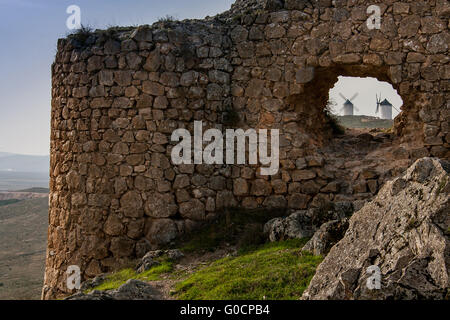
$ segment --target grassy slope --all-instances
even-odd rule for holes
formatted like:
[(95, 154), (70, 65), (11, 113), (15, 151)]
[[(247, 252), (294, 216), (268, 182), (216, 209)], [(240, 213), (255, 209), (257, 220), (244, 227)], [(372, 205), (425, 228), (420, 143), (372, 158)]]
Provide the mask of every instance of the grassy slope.
[(47, 233), (48, 213), (48, 198), (41, 198), (39, 199), (26, 200), (16, 203), (0, 207), (0, 299), (39, 299), (42, 286), (45, 263), (45, 253)]
[(269, 299), (274, 300), (281, 300), (298, 299), (307, 287), (323, 257), (300, 252), (300, 250), (307, 240), (290, 240), (284, 242), (272, 243), (256, 246), (242, 250), (237, 256), (225, 258), (212, 262), (207, 266), (189, 275), (173, 273), (173, 262), (166, 260), (161, 260), (162, 264), (153, 268), (143, 274), (138, 274), (132, 269), (126, 269), (109, 275), (106, 280), (94, 290), (109, 290), (116, 289), (130, 279), (136, 279), (146, 281), (160, 280), (162, 275), (169, 276), (177, 281), (175, 295), (176, 299), (208, 300), (212, 299), (227, 300), (240, 300), (244, 299), (257, 300)]
[(132, 269), (126, 269), (109, 275), (106, 280), (94, 290), (107, 290), (116, 289), (130, 279), (138, 279), (146, 281), (151, 281), (167, 279), (176, 283), (174, 297), (178, 299), (219, 299), (223, 300), (240, 299), (260, 300), (265, 299), (298, 299), (306, 288), (321, 261), (322, 257), (300, 252), (307, 240), (292, 240), (274, 243), (264, 243), (265, 238), (262, 233), (262, 227), (267, 220), (284, 214), (284, 210), (274, 210), (269, 212), (264, 210), (248, 210), (230, 209), (219, 215), (215, 222), (185, 239), (181, 239), (177, 246), (187, 255), (192, 254), (206, 254), (224, 246), (232, 246), (239, 249), (238, 254), (234, 256), (212, 261), (199, 269), (196, 265), (193, 272), (175, 271), (174, 264), (163, 257), (159, 260), (162, 264), (140, 275)]
[(240, 300), (244, 299), (255, 300), (282, 300), (299, 299), (306, 288), (314, 274), (316, 269), (322, 258), (318, 256), (299, 252), (304, 242), (298, 240), (293, 240), (284, 242), (266, 244), (251, 251), (242, 253), (236, 257), (228, 257), (214, 262), (209, 266), (195, 273), (177, 285), (177, 297), (181, 299), (206, 300), (210, 299), (227, 300)]

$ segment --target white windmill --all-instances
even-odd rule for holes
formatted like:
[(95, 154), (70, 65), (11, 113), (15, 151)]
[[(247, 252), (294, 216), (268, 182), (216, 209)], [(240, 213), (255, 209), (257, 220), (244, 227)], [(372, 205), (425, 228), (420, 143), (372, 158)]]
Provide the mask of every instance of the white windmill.
[(354, 94), (352, 98), (348, 99), (341, 93), (338, 94), (344, 99), (344, 101), (343, 108), (340, 110), (342, 111), (344, 116), (353, 116), (354, 114), (354, 110), (360, 111), (359, 110), (359, 109), (354, 106), (353, 101), (358, 95), (358, 93)]
[(376, 97), (376, 102), (377, 106), (376, 110), (376, 114), (380, 113), (380, 118), (386, 120), (392, 120), (393, 118), (393, 110), (391, 109), (396, 108), (386, 99), (385, 98), (382, 102), (381, 100), (381, 93), (379, 98), (377, 94)]

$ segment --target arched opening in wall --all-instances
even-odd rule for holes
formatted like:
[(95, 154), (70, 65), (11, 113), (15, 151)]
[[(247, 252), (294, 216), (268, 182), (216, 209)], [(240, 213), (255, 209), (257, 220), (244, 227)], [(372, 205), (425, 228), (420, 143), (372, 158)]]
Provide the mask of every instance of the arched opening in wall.
[(391, 131), (394, 123), (394, 119), (400, 114), (400, 109), (403, 104), (403, 100), (390, 83), (378, 80), (372, 77), (356, 77), (340, 76), (334, 87), (330, 89), (327, 108), (335, 118), (340, 126), (346, 129), (363, 132), (368, 131), (374, 133), (378, 131)]
[[(410, 105), (414, 95), (404, 97), (397, 94), (398, 87), (395, 83), (398, 75), (390, 73), (392, 69), (388, 66), (356, 65), (340, 65), (327, 67), (308, 67), (300, 69), (296, 75), (297, 82), (302, 84), (301, 94), (291, 95), (288, 100), (288, 111), (294, 111), (298, 116), (298, 127), (314, 140), (314, 144), (321, 146), (327, 145), (334, 138), (340, 135), (351, 133), (352, 129), (345, 130), (335, 115), (342, 115), (341, 111), (345, 102), (351, 99), (358, 92), (358, 107), (360, 111), (353, 114), (377, 118), (381, 118), (381, 111), (377, 110), (377, 94), (381, 106), (381, 102), (390, 102), (397, 110), (393, 109), (392, 118), (398, 117), (392, 122), (387, 123), (391, 129), (394, 122), (394, 131), (387, 128), (378, 129), (398, 135), (403, 135), (397, 123), (407, 115), (408, 111), (404, 112), (402, 105)], [(362, 132), (377, 129), (378, 125), (374, 125), (374, 128), (365, 128)], [(339, 92), (346, 98), (344, 102)]]
[[(389, 66), (353, 65), (341, 65), (326, 67), (306, 67), (297, 72), (297, 82), (303, 83), (301, 94), (290, 96), (287, 106), (298, 117), (296, 129), (307, 139), (303, 153), (309, 155), (317, 155), (322, 162), (316, 161), (313, 165), (323, 165), (324, 170), (316, 172), (319, 178), (306, 186), (317, 192), (309, 205), (318, 207), (322, 203), (328, 201), (364, 201), (376, 194), (385, 181), (401, 172), (409, 163), (409, 154), (401, 145), (402, 133), (399, 129), (399, 121), (408, 115), (414, 94), (399, 96), (398, 91), (398, 79)], [(343, 115), (343, 108), (348, 99), (358, 108), (353, 114), (359, 117), (359, 123), (352, 128), (343, 128), (339, 116)], [(397, 110), (392, 110), (392, 118), (398, 117), (394, 121), (390, 120), (384, 125), (379, 125), (388, 119), (381, 119), (381, 112), (377, 108), (376, 94), (379, 99), (381, 94), (381, 104), (386, 98)], [(303, 161), (298, 161), (297, 168), (303, 168)], [(334, 100), (334, 105), (330, 106), (330, 100)], [(325, 178), (329, 184), (325, 185)]]

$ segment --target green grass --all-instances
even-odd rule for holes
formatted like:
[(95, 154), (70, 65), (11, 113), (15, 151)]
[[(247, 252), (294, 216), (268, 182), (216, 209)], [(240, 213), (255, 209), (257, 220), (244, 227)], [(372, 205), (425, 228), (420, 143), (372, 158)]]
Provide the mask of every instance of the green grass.
[(237, 256), (224, 258), (210, 263), (210, 265), (189, 275), (185, 273), (178, 275), (174, 271), (173, 262), (163, 257), (160, 264), (141, 274), (130, 268), (108, 275), (105, 281), (100, 285), (87, 291), (97, 290), (104, 291), (117, 289), (131, 279), (146, 281), (153, 281), (160, 280), (163, 274), (170, 275), (171, 279), (178, 279), (174, 294), (175, 298), (182, 300), (282, 300), (292, 300), (299, 299), (311, 280), (323, 258), (300, 250), (308, 239), (296, 240), (249, 246), (241, 249)]
[(214, 262), (209, 266), (193, 274), (185, 280), (177, 284), (175, 294), (178, 299), (185, 300), (242, 300), (246, 299), (251, 300), (284, 300), (299, 299), (309, 283), (322, 259), (322, 256), (314, 256), (309, 253), (301, 253), (300, 248), (305, 244), (306, 240), (290, 240), (285, 242), (271, 243), (255, 248), (244, 250), (236, 257), (228, 257)]
[(122, 270), (118, 272), (108, 275), (106, 279), (103, 283), (96, 287), (87, 291), (88, 292), (95, 290), (104, 291), (110, 290), (114, 290), (118, 288), (129, 280), (131, 279), (135, 279), (143, 281), (154, 281), (159, 280), (162, 274), (170, 273), (173, 269), (173, 263), (170, 261), (164, 261), (159, 265), (154, 267), (147, 271), (137, 275), (136, 271), (130, 268)]

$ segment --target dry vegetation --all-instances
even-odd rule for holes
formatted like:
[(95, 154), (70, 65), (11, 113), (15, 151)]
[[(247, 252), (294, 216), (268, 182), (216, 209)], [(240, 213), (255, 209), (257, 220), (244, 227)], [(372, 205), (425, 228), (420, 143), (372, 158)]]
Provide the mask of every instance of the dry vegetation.
[(43, 283), (44, 270), (45, 264), (45, 255), (48, 214), (48, 198), (40, 198), (38, 199), (24, 200), (16, 203), (0, 207), (0, 299), (6, 300), (17, 299), (39, 299)]

